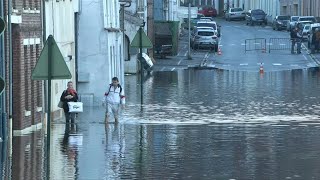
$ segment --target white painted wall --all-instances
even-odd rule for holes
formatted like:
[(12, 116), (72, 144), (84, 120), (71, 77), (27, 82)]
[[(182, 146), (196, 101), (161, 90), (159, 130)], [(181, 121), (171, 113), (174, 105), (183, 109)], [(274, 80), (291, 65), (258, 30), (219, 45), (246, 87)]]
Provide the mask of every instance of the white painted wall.
[[(117, 31), (120, 25), (119, 16), (119, 5), (118, 0), (81, 0), (80, 8), (81, 6), (79, 25), (79, 58), (78, 67), (79, 75), (78, 90), (81, 95), (82, 93), (82, 100), (85, 105), (101, 105), (101, 100), (105, 91), (106, 91), (108, 86), (111, 82), (112, 77), (117, 76), (124, 87), (123, 53), (122, 32)], [(109, 27), (109, 30), (105, 29)], [(110, 28), (113, 28), (112, 32)]]
[[(72, 75), (72, 79), (64, 80), (53, 80), (52, 83), (52, 111), (55, 111), (59, 109), (57, 105), (59, 101), (61, 94), (66, 87), (67, 82), (71, 80), (71, 81), (75, 81), (75, 43), (74, 14), (77, 9), (77, 4), (78, 0), (68, 1), (63, 1), (49, 0), (45, 1), (45, 5), (46, 33), (47, 37), (52, 34), (57, 43), (69, 69)], [(69, 56), (72, 56), (72, 59), (70, 60)]]

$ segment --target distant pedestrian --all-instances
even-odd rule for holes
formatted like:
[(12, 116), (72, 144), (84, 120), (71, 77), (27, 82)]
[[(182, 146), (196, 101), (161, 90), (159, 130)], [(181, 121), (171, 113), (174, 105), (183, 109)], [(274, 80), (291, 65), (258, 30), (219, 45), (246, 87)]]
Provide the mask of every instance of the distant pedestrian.
[(112, 83), (108, 85), (108, 90), (105, 94), (106, 110), (105, 121), (107, 124), (112, 113), (115, 119), (115, 123), (118, 123), (119, 115), (120, 108), (124, 108), (125, 102), (125, 98), (123, 90), (121, 86), (117, 77), (113, 77), (112, 79)]
[(293, 28), (293, 30), (292, 28), (290, 32), (291, 46), (291, 53), (294, 54), (295, 50), (294, 51), (295, 45), (297, 42), (297, 37), (298, 39), (297, 34), (297, 28)]
[(67, 123), (69, 123), (70, 119), (72, 124), (73, 123), (75, 122), (75, 114), (77, 113), (70, 113), (69, 110), (68, 102), (77, 102), (78, 100), (78, 95), (76, 91), (73, 87), (73, 85), (72, 81), (69, 81), (67, 84), (67, 89), (63, 91), (62, 96), (61, 94), (60, 101), (64, 102), (63, 103), (63, 109), (65, 114), (66, 122)]
[(297, 32), (297, 53), (300, 54), (301, 54), (301, 48), (303, 37), (302, 30), (298, 25), (297, 29), (296, 34)]

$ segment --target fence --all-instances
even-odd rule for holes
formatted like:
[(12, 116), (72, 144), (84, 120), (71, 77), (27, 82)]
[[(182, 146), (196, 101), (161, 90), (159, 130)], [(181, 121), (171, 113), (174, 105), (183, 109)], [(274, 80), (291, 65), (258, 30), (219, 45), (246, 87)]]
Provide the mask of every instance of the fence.
[(246, 39), (245, 42), (245, 52), (250, 51), (254, 51), (258, 50), (265, 51), (266, 49), (266, 39), (264, 38), (256, 38), (254, 39)]
[(272, 50), (290, 50), (291, 48), (291, 42), (290, 38), (270, 38), (268, 46), (269, 50), (269, 54), (271, 51)]

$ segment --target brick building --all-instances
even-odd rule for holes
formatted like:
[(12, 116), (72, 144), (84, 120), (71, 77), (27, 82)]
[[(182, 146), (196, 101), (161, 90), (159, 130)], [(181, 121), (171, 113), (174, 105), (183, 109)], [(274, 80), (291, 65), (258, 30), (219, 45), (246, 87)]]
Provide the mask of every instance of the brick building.
[[(5, 46), (6, 68), (6, 82), (10, 82), (10, 73), (12, 73), (12, 101), (10, 97), (10, 83), (7, 83), (6, 92), (7, 112), (10, 117), (12, 115), (12, 128), (15, 132), (22, 133), (26, 130), (36, 127), (37, 124), (41, 123), (42, 101), (42, 81), (31, 81), (31, 72), (34, 67), (42, 49), (42, 31), (41, 8), (41, 0), (12, 0), (12, 5), (11, 24), (12, 34), (11, 38), (12, 44), (12, 61), (10, 58), (10, 40), (9, 31), (7, 30), (5, 34)], [(5, 1), (5, 18), (8, 14), (8, 1)], [(12, 70), (11, 72), (9, 64), (11, 60), (12, 64)], [(12, 102), (12, 114), (10, 112), (10, 105)], [(10, 22), (7, 22), (9, 27)]]

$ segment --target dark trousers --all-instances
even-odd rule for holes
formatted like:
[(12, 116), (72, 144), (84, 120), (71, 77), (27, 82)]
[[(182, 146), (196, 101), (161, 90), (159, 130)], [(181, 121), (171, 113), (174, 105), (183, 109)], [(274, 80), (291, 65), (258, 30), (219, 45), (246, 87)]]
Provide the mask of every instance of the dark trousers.
[(66, 123), (70, 123), (70, 119), (71, 121), (71, 123), (75, 123), (75, 117), (76, 113), (65, 112)]

